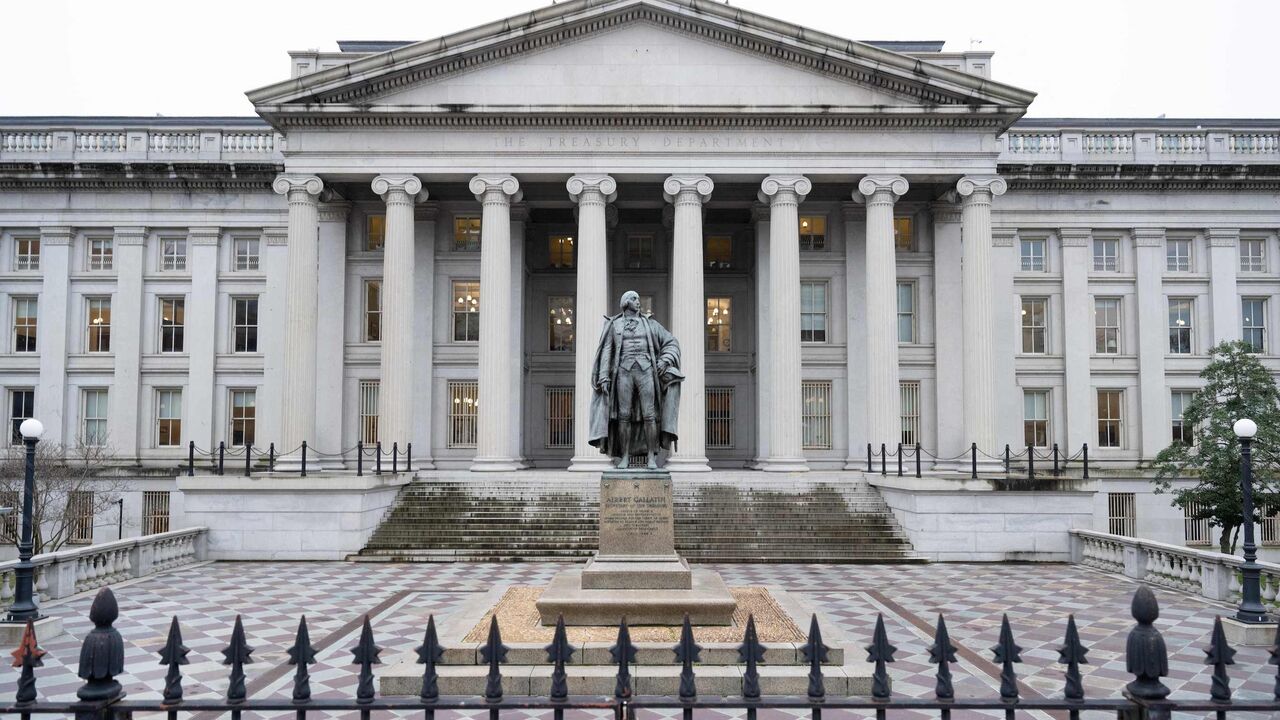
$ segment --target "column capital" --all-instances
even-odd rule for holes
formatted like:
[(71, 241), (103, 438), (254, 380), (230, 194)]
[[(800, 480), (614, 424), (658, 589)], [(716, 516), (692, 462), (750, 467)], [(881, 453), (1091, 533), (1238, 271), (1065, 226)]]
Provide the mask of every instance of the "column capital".
[(204, 226), (200, 227), (190, 227), (188, 230), (188, 236), (193, 246), (203, 246), (201, 245), (213, 246), (217, 246), (221, 233), (221, 228), (214, 226)]
[(996, 175), (969, 175), (963, 177), (957, 182), (956, 189), (962, 198), (969, 198), (976, 195), (997, 196), (1004, 195), (1008, 188), (1007, 181)]
[(663, 186), (664, 199), (669, 203), (675, 203), (679, 197), (694, 198), (700, 203), (704, 203), (710, 200), (714, 187), (714, 182), (706, 175), (671, 175), (664, 181)]
[(880, 201), (893, 203), (909, 190), (909, 182), (903, 176), (875, 175), (868, 175), (860, 180), (856, 190), (853, 194), (853, 200), (860, 201), (865, 200), (869, 202), (878, 196)]
[(113, 238), (115, 243), (120, 246), (139, 246), (144, 245), (147, 234), (147, 228), (142, 226), (118, 226), (113, 229)]
[(812, 189), (812, 182), (806, 177), (802, 175), (769, 175), (762, 181), (760, 190), (757, 197), (763, 203), (771, 205), (775, 202), (784, 202), (794, 199), (795, 203), (802, 202)]
[(505, 204), (521, 201), (522, 197), (518, 180), (513, 175), (477, 175), (470, 180), (469, 189), (479, 202), (495, 202), (499, 201)]
[(566, 188), (572, 200), (577, 204), (588, 200), (598, 193), (603, 198), (603, 202), (610, 203), (616, 198), (617, 184), (613, 178), (606, 174), (576, 174), (567, 179)]
[(1241, 231), (1237, 228), (1206, 228), (1205, 233), (1209, 242), (1210, 247), (1237, 247)]
[(68, 226), (43, 226), (39, 228), (41, 244), (46, 246), (63, 245), (69, 245), (74, 234), (72, 228)]
[(1059, 239), (1063, 247), (1087, 247), (1092, 237), (1092, 232), (1091, 228), (1083, 227), (1065, 227), (1058, 230)]
[(1162, 227), (1155, 228), (1151, 227), (1139, 227), (1132, 229), (1132, 236), (1136, 247), (1162, 247), (1165, 241), (1165, 229)]
[(396, 194), (403, 193), (407, 196), (410, 202), (427, 199), (427, 193), (423, 189), (420, 179), (413, 175), (400, 175), (390, 174), (376, 176), (371, 183), (371, 190), (386, 202), (390, 201)]
[(319, 196), (324, 187), (323, 181), (315, 175), (286, 173), (277, 176), (272, 185), (274, 191), (279, 194), (288, 195), (295, 191), (304, 191), (309, 196)]

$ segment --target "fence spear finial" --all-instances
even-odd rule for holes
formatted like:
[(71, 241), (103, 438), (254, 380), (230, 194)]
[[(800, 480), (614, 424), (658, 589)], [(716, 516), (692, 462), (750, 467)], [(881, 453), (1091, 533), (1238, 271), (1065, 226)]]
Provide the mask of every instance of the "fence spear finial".
[(956, 648), (950, 641), (944, 618), (939, 614), (934, 643), (929, 647), (930, 661), (937, 665), (935, 692), (936, 698), (949, 699), (954, 697), (954, 691), (949, 663), (956, 662)]
[(1232, 693), (1230, 686), (1230, 680), (1225, 666), (1234, 664), (1234, 657), (1237, 651), (1230, 647), (1227, 642), (1220, 615), (1215, 620), (1209, 647), (1204, 649), (1206, 656), (1205, 664), (1213, 666), (1211, 681), (1211, 698), (1216, 701), (1223, 702), (1230, 701)]
[(11, 652), (13, 659), (12, 666), (21, 668), (21, 674), (18, 684), (15, 700), (18, 705), (24, 705), (35, 702), (38, 697), (34, 672), (34, 668), (43, 666), (42, 658), (47, 652), (39, 648), (34, 627), (34, 621), (29, 619), (25, 627), (19, 646)]
[(172, 619), (165, 645), (159, 650), (160, 660), (159, 664), (168, 666), (163, 694), (163, 699), (166, 704), (181, 702), (183, 697), (182, 678), (180, 666), (188, 664), (188, 658), (189, 648), (183, 644), (178, 620), (175, 615)]
[(616, 642), (610, 649), (612, 659), (617, 665), (617, 671), (615, 687), (615, 697), (623, 699), (632, 698), (633, 692), (630, 668), (630, 663), (635, 663), (637, 650), (632, 643), (626, 619), (623, 615), (620, 623)]
[(679, 644), (672, 649), (676, 658), (682, 665), (679, 689), (679, 696), (681, 700), (694, 700), (697, 695), (696, 682), (693, 667), (693, 663), (700, 661), (701, 646), (697, 644), (694, 638), (689, 615), (685, 613)]
[(867, 661), (874, 663), (872, 697), (878, 700), (888, 700), (891, 696), (891, 685), (887, 670), (886, 663), (894, 662), (894, 653), (898, 650), (888, 640), (882, 613), (878, 613), (872, 641), (866, 648), (868, 655)]
[(548, 661), (553, 663), (552, 681), (550, 694), (550, 698), (554, 700), (565, 700), (568, 696), (567, 675), (565, 671), (565, 664), (571, 660), (576, 648), (569, 643), (562, 615), (558, 617), (552, 642), (546, 646)]
[(78, 676), (87, 682), (77, 690), (77, 697), (87, 702), (114, 700), (124, 695), (122, 689), (115, 676), (124, 672), (124, 639), (112, 625), (119, 615), (118, 603), (109, 587), (104, 587), (98, 591), (90, 607), (89, 617), (96, 627), (84, 638), (79, 659)]
[(1007, 614), (1003, 615), (1000, 634), (997, 645), (992, 648), (995, 662), (1001, 663), (1001, 683), (1000, 694), (1003, 699), (1016, 700), (1018, 696), (1017, 679), (1014, 664), (1021, 662), (1020, 654), (1023, 649), (1015, 643)]
[(295, 644), (288, 650), (289, 664), (296, 665), (292, 696), (294, 701), (301, 702), (309, 701), (311, 696), (311, 690), (309, 682), (309, 665), (316, 662), (315, 651), (310, 641), (308, 625), (304, 614), (300, 619), (295, 638)]
[(1064, 697), (1069, 700), (1081, 700), (1085, 697), (1079, 665), (1088, 663), (1086, 656), (1088, 649), (1081, 643), (1073, 614), (1069, 616), (1064, 643), (1059, 649), (1059, 657), (1058, 662), (1067, 665), (1065, 677)]
[(508, 647), (503, 644), (496, 616), (496, 614), (492, 616), (486, 644), (481, 649), (482, 660), (489, 664), (488, 673), (486, 678), (485, 699), (489, 701), (501, 700), (503, 696), (502, 677), (500, 670), (500, 664), (506, 662)]
[(816, 614), (812, 614), (808, 636), (805, 644), (802, 648), (803, 658), (809, 665), (807, 694), (810, 699), (820, 699), (825, 697), (825, 687), (822, 670), (822, 664), (828, 660), (829, 648), (823, 643), (820, 628)]
[(252, 663), (251, 654), (253, 650), (247, 643), (240, 615), (236, 615), (232, 635), (228, 646), (221, 651), (224, 656), (223, 664), (232, 666), (229, 685), (227, 692), (227, 699), (229, 703), (237, 703), (242, 702), (246, 699), (245, 677), (243, 665)]
[(1152, 623), (1159, 617), (1158, 601), (1149, 587), (1142, 584), (1135, 593), (1131, 605), (1131, 612), (1137, 624), (1129, 633), (1126, 644), (1126, 670), (1137, 678), (1126, 686), (1126, 692), (1134, 698), (1142, 700), (1160, 700), (1166, 698), (1172, 691), (1159, 680), (1168, 675), (1168, 659), (1166, 645), (1162, 636)]
[(417, 657), (417, 663), (424, 665), (420, 698), (424, 701), (434, 701), (439, 697), (438, 684), (438, 676), (436, 665), (443, 659), (444, 651), (439, 642), (433, 616), (431, 614), (425, 634), (423, 644), (416, 649)]
[(739, 661), (746, 664), (743, 679), (743, 697), (749, 699), (758, 699), (761, 694), (757, 664), (764, 660), (765, 649), (759, 642), (753, 614), (749, 614), (743, 642), (739, 648)]
[(361, 635), (358, 644), (351, 649), (353, 656), (353, 664), (358, 664), (360, 668), (357, 692), (357, 702), (362, 703), (372, 702), (375, 696), (373, 664), (381, 664), (379, 657), (382, 648), (375, 644), (370, 620), (367, 613), (363, 620)]

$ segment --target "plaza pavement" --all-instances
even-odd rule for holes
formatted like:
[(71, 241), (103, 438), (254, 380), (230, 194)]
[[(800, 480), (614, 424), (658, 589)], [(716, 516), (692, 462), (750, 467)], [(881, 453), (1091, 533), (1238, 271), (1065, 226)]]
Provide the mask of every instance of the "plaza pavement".
[[(318, 662), (312, 669), (311, 685), (315, 697), (349, 697), (354, 694), (357, 668), (350, 663), (362, 615), (369, 613), (384, 661), (420, 645), (428, 614), (442, 616), (474, 600), (495, 584), (543, 584), (565, 566), (553, 564), (450, 564), (242, 563), (220, 562), (197, 565), (114, 586), (122, 614), (116, 625), (126, 642), (126, 674), (119, 678), (131, 698), (159, 698), (165, 672), (155, 653), (163, 644), (171, 616), (178, 615), (191, 663), (182, 669), (187, 699), (225, 694), (229, 669), (220, 663), (236, 613), (242, 616), (254, 663), (246, 667), (250, 696), (290, 696), (292, 668), (286, 664), (299, 615), (306, 614)], [(934, 684), (927, 651), (938, 612), (944, 614), (960, 660), (953, 668), (957, 697), (996, 697), (999, 667), (990, 660), (1003, 612), (1009, 615), (1018, 644), (1024, 648), (1018, 674), (1030, 690), (1052, 697), (1061, 694), (1063, 668), (1056, 663), (1068, 613), (1075, 613), (1082, 641), (1089, 647), (1088, 665), (1082, 666), (1087, 696), (1113, 698), (1132, 677), (1125, 672), (1123, 654), (1134, 582), (1079, 566), (1048, 564), (935, 564), (927, 565), (718, 565), (729, 585), (775, 585), (805, 597), (862, 646), (868, 643), (877, 612), (884, 613), (891, 642), (900, 649), (890, 670), (896, 695), (931, 697)], [(1161, 611), (1158, 624), (1170, 651), (1170, 675), (1165, 681), (1178, 697), (1207, 697), (1210, 668), (1203, 663), (1215, 614), (1229, 614), (1229, 607), (1186, 594), (1155, 588)], [(92, 626), (86, 617), (92, 592), (44, 607), (46, 613), (63, 617), (67, 634), (40, 642), (48, 654), (36, 677), (42, 698), (71, 701), (81, 681), (75, 676), (80, 640)], [(1241, 648), (1231, 672), (1237, 697), (1270, 697), (1276, 672), (1264, 648)], [(12, 697), (17, 669), (5, 673), (0, 692)], [(510, 712), (503, 716), (521, 720), (538, 713)], [(827, 710), (823, 718), (855, 716)], [(890, 718), (921, 717), (900, 711)], [(978, 715), (955, 711), (956, 720)], [(699, 712), (697, 717), (722, 717), (719, 713)], [(762, 719), (785, 714), (761, 712)]]

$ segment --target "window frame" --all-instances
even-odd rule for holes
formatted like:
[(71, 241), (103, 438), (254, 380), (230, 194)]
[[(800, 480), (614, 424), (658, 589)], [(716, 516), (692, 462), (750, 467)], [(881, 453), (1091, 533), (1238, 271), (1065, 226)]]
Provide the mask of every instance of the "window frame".
[[(187, 237), (169, 235), (159, 237), (159, 256), (158, 271), (164, 273), (177, 273), (186, 272), (188, 268), (189, 245)], [(169, 252), (171, 242), (175, 252)]]
[[(361, 286), (361, 338), (363, 343), (370, 344), (377, 344), (381, 342), (382, 298), (381, 289), (382, 277), (367, 277), (362, 279)], [(371, 302), (376, 298), (376, 308), (371, 308)]]
[[(1045, 355), (1049, 354), (1048, 340), (1049, 318), (1050, 308), (1048, 296), (1034, 295), (1020, 296), (1021, 321), (1020, 325), (1021, 335), (1020, 354), (1027, 355)], [(1041, 309), (1042, 324), (1034, 325), (1035, 315), (1034, 311), (1028, 312), (1028, 306), (1033, 307), (1038, 304)], [(1037, 330), (1040, 343), (1040, 349), (1036, 349)], [(1028, 350), (1028, 336), (1031, 340), (1031, 349)]]
[[(1267, 238), (1241, 238), (1239, 246), (1239, 264), (1238, 271), (1242, 273), (1263, 273), (1267, 271)], [(1257, 246), (1258, 252), (1256, 256), (1252, 253), (1246, 253), (1244, 248)]]
[[(1172, 273), (1189, 273), (1195, 271), (1194, 254), (1194, 244), (1192, 238), (1182, 237), (1171, 237), (1166, 239), (1166, 264), (1165, 271)], [(1175, 250), (1174, 248), (1185, 249), (1185, 255)]]
[[(734, 236), (730, 233), (707, 234), (704, 240), (704, 253), (703, 264), (705, 270), (735, 270), (734, 255)], [(719, 249), (725, 249), (724, 259), (715, 261), (719, 264), (712, 264), (712, 245), (714, 240), (717, 245), (723, 244), (725, 248), (717, 248), (717, 255), (720, 255)]]
[[(155, 425), (154, 448), (165, 448), (182, 447), (183, 392), (181, 387), (164, 387), (155, 389)], [(165, 403), (166, 395), (170, 401), (168, 415), (165, 410)], [(173, 415), (173, 402), (176, 398), (177, 405), (176, 416)], [(163, 442), (166, 435), (171, 442)]]
[[(1195, 298), (1187, 297), (1168, 297), (1167, 305), (1168, 355), (1194, 355), (1196, 347), (1195, 318), (1196, 307)], [(1174, 303), (1185, 304), (1187, 309), (1185, 326), (1176, 326), (1174, 316)], [(1182, 340), (1185, 334), (1185, 346)], [(1178, 338), (1175, 342), (1175, 331)], [(1187, 349), (1177, 349), (1183, 347)]]
[[(23, 440), (19, 428), (22, 422), (34, 416), (35, 387), (11, 387), (7, 389), (6, 397), (11, 431), (7, 445), (12, 446), (23, 446)], [(26, 415), (20, 417), (15, 414), (15, 403), (19, 394), (23, 395), (25, 400), (22, 404), (26, 407)]]
[[(385, 249), (386, 229), (386, 213), (367, 213), (365, 219), (362, 251), (367, 252), (381, 252)], [(378, 239), (375, 245), (375, 225), (381, 226), (377, 231)]]
[[(1119, 296), (1094, 296), (1095, 331), (1095, 355), (1120, 355), (1123, 351), (1123, 299)], [(1114, 304), (1114, 324), (1105, 325), (1099, 321), (1110, 318), (1100, 318), (1100, 303)], [(1114, 350), (1108, 350), (1106, 341), (1109, 337), (1114, 343)]]
[[(450, 245), (452, 252), (469, 253), (479, 253), (482, 241), (482, 215), (473, 213), (460, 213), (454, 215), (452, 219), (452, 235)], [(465, 240), (460, 241), (459, 225), (460, 221), (466, 221), (468, 225), (463, 236)], [(469, 226), (474, 222), (474, 228)]]
[[(730, 450), (736, 448), (736, 436), (734, 424), (735, 385), (718, 385), (705, 387), (704, 415), (706, 444), (705, 448), (709, 450)], [(715, 398), (725, 401), (723, 405), (713, 408)]]
[[(1019, 272), (1027, 272), (1042, 273), (1048, 271), (1047, 252), (1048, 240), (1043, 237), (1032, 237), (1028, 238), (1020, 238), (1019, 249)], [(1039, 250), (1038, 257), (1034, 252), (1028, 253), (1028, 249), (1038, 246)]]
[(900, 439), (904, 447), (913, 447), (921, 442), (921, 382), (917, 380), (903, 380), (899, 382), (900, 392)]
[[(1251, 345), (1253, 354), (1266, 354), (1268, 345), (1267, 330), (1266, 322), (1268, 309), (1268, 298), (1259, 296), (1246, 296), (1241, 298), (1241, 339)], [(1246, 317), (1246, 304), (1257, 303), (1258, 311), (1250, 315), (1253, 317)], [(1255, 344), (1247, 337), (1252, 333), (1256, 333), (1260, 341)], [(1252, 319), (1252, 324), (1245, 323)]]
[[(41, 268), (41, 257), (43, 244), (39, 235), (14, 235), (13, 271), (18, 272), (39, 272)], [(27, 248), (24, 253), (24, 244)]]
[[(830, 224), (827, 214), (803, 214), (798, 216), (797, 223), (799, 246), (800, 252), (824, 252), (829, 250), (828, 233)], [(821, 224), (822, 231), (820, 235), (814, 232), (815, 220)], [(810, 223), (810, 232), (806, 233), (804, 224), (807, 219)]]
[[(833, 449), (831, 404), (832, 382), (828, 380), (801, 380), (801, 397), (802, 405), (801, 422), (802, 450), (828, 450)], [(821, 401), (823, 407), (820, 412), (810, 412), (810, 401), (815, 402)], [(815, 424), (811, 429), (810, 423)]]
[[(1120, 239), (1116, 237), (1093, 237), (1092, 244), (1093, 272), (1121, 272), (1120, 247)], [(1110, 255), (1106, 251), (1107, 247), (1111, 249)]]
[[(1124, 390), (1116, 388), (1096, 388), (1095, 415), (1097, 419), (1098, 443), (1098, 448), (1112, 450), (1125, 448), (1124, 405)], [(1113, 418), (1110, 414), (1104, 417), (1103, 412), (1103, 395), (1115, 397), (1114, 407), (1116, 414)], [(1103, 440), (1105, 431), (1109, 435), (1114, 434), (1115, 444), (1109, 444)], [(1104, 423), (1114, 424), (1114, 432), (1109, 428), (1104, 430)], [(1109, 412), (1113, 403), (1108, 402), (1107, 407)]]
[[(909, 215), (893, 216), (894, 244), (895, 252), (906, 253), (914, 252), (917, 250), (915, 237), (913, 216)], [(900, 232), (902, 223), (905, 223), (905, 232)], [(905, 242), (902, 241), (905, 236)]]
[[(624, 267), (629, 270), (638, 269), (646, 270), (656, 268), (656, 239), (654, 233), (628, 233), (624, 250)], [(647, 243), (647, 251), (636, 254), (633, 250), (646, 250)]]
[[(576, 269), (577, 249), (576, 235), (570, 233), (551, 233), (547, 235), (548, 268), (556, 270), (572, 270)], [(566, 248), (567, 250), (567, 262), (566, 259)]]
[[(912, 345), (919, 344), (919, 334), (918, 311), (919, 304), (917, 282), (913, 280), (897, 280), (895, 287), (895, 315), (897, 344), (902, 345)], [(905, 286), (911, 307), (907, 313), (902, 310), (902, 291)], [(910, 326), (909, 332), (910, 338), (904, 341), (902, 337), (904, 315), (909, 320)]]
[[(452, 449), (476, 448), (478, 437), (478, 405), (479, 384), (477, 380), (459, 380), (446, 381), (446, 389), (448, 430), (446, 434), (446, 447)], [(471, 407), (467, 413), (457, 412), (465, 404)]]
[[(114, 270), (114, 238), (109, 236), (87, 236), (86, 243), (85, 268), (87, 272), (105, 272)], [(102, 243), (103, 252), (95, 253), (95, 247), (97, 243)]]
[(93, 543), (94, 523), (94, 492), (90, 490), (69, 490), (66, 497), (67, 507), (66, 514), (67, 520), (67, 545), (88, 545)]
[(165, 490), (143, 490), (142, 535), (165, 533), (170, 531), (172, 519), (171, 512), (171, 491)]
[[(233, 236), (231, 245), (232, 259), (232, 272), (261, 272), (261, 238), (254, 236)], [(252, 246), (252, 252), (241, 253), (241, 245)]]
[(363, 378), (358, 380), (357, 387), (357, 436), (365, 445), (375, 445), (380, 439), (380, 379)]
[[(801, 294), (800, 343), (811, 344), (828, 344), (830, 340), (830, 320), (829, 316), (830, 298), (830, 281), (825, 279), (817, 279), (813, 280), (801, 280), (800, 286)], [(805, 310), (805, 299), (806, 289), (812, 290), (821, 288), (822, 305), (821, 311)], [(816, 338), (819, 330), (816, 326), (806, 329), (806, 318), (821, 321), (821, 339)], [(806, 332), (811, 332), (809, 340), (804, 337)], [(811, 294), (811, 298), (817, 297)]]
[(1194, 397), (1195, 391), (1176, 388), (1171, 388), (1169, 392), (1171, 443), (1182, 442), (1189, 446), (1194, 445), (1194, 428), (1186, 425), (1183, 417), (1185, 412), (1186, 405)]
[[(574, 352), (576, 348), (576, 327), (574, 320), (576, 313), (576, 296), (573, 294), (547, 295), (547, 351), (555, 353)], [(568, 327), (568, 339), (557, 347), (557, 327), (562, 329)]]
[[(233, 354), (256, 354), (260, 352), (259, 346), (260, 324), (260, 295), (232, 295), (230, 299), (231, 305), (232, 337), (232, 345), (231, 350)], [(253, 315), (254, 321), (252, 325), (240, 322), (240, 313), (241, 303), (248, 303), (253, 302)], [(241, 329), (244, 329), (244, 348), (241, 348)]]
[[(543, 448), (548, 449), (573, 449), (575, 433), (575, 389), (573, 385), (548, 385), (543, 387), (545, 432), (543, 438)], [(567, 413), (559, 412), (567, 409)]]
[[(256, 441), (256, 399), (257, 388), (228, 388), (228, 429), (227, 440), (228, 446), (241, 447), (251, 444)], [(236, 404), (237, 395), (248, 399), (252, 402), (240, 405)], [(240, 442), (236, 442), (237, 428), (237, 423), (240, 424)], [(237, 412), (238, 409), (250, 410), (250, 413)]]
[(708, 353), (730, 353), (734, 351), (733, 334), (733, 295), (706, 295), (704, 302), (704, 350)]
[[(81, 388), (80, 409), (80, 442), (86, 447), (102, 448), (107, 446), (109, 442), (109, 389), (101, 387)], [(94, 423), (94, 431), (90, 431), (90, 423)], [(102, 414), (90, 415), (91, 408), (94, 412)]]
[[(158, 318), (157, 319), (159, 326), (157, 350), (158, 354), (185, 354), (185, 295), (164, 295), (157, 297)], [(182, 321), (166, 324), (164, 309), (166, 303), (174, 303), (174, 316), (176, 320), (180, 308)], [(165, 350), (167, 329), (175, 346)]]
[[(1051, 423), (1052, 419), (1051, 390), (1046, 388), (1023, 388), (1023, 419), (1024, 445), (1030, 445), (1034, 448), (1049, 448), (1052, 443), (1052, 432)], [(1028, 417), (1034, 413), (1028, 412), (1028, 400), (1039, 397), (1043, 402), (1043, 417)], [(1043, 439), (1043, 443), (1035, 442), (1027, 443), (1029, 430), (1033, 439)]]
[[(11, 322), (14, 353), (19, 354), (35, 353), (39, 351), (39, 295), (11, 295)], [(19, 315), (20, 307), (26, 308), (34, 311), (27, 315)], [(19, 317), (27, 319), (30, 321), (19, 326)], [(25, 334), (19, 335), (20, 328), (28, 330)], [(26, 338), (25, 342), (20, 342), (19, 337)]]
[[(482, 297), (479, 279), (450, 279), (450, 306), (451, 310), (450, 323), (450, 334), (451, 342), (457, 344), (475, 344), (479, 342), (479, 314)], [(458, 285), (473, 285), (475, 289), (475, 296), (467, 296), (473, 298), (474, 311), (459, 312), (457, 308), (459, 294)], [(465, 330), (463, 339), (458, 338), (457, 315), (475, 316), (474, 325), (474, 339), (470, 338), (473, 322), (469, 319), (464, 323)]]

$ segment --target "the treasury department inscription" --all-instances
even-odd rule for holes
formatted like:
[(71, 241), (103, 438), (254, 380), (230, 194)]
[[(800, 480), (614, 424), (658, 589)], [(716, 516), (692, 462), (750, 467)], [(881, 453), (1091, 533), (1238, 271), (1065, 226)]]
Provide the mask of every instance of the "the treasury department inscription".
[(602, 480), (600, 502), (600, 538), (599, 555), (604, 556), (665, 556), (674, 554), (674, 536), (671, 483), (669, 476), (652, 476), (622, 479), (610, 478)]
[(705, 133), (643, 133), (639, 134), (586, 132), (580, 133), (513, 135), (497, 136), (494, 141), (497, 150), (561, 151), (630, 151), (635, 152), (678, 151), (786, 150), (783, 137), (779, 135), (744, 133), (723, 134)]

